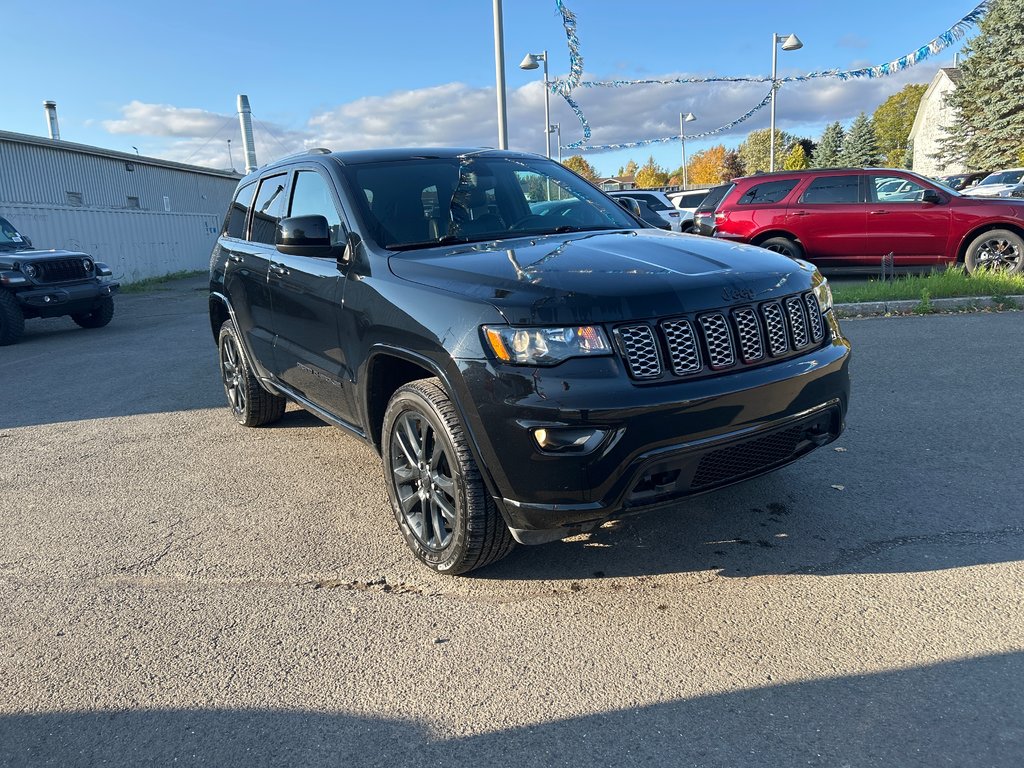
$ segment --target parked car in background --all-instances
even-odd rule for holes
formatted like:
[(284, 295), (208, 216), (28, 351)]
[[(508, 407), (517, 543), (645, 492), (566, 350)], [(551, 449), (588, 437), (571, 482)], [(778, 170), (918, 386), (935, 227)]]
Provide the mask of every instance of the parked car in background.
[(681, 214), (662, 191), (634, 189), (630, 190), (613, 191), (606, 193), (613, 197), (630, 197), (646, 204), (670, 226), (662, 227), (656, 224), (659, 228), (670, 229), (674, 231), (680, 231)]
[(964, 193), (972, 196), (985, 197), (1024, 197), (1024, 168), (1013, 168), (992, 173)]
[(694, 215), (696, 210), (708, 194), (709, 189), (694, 189), (680, 192), (671, 193), (667, 195), (672, 204), (681, 212), (680, 223), (680, 231), (685, 233), (694, 232)]
[(732, 188), (732, 182), (728, 182), (710, 189), (704, 198), (694, 211), (694, 220), (693, 231), (697, 234), (708, 236), (714, 236), (714, 213), (724, 197)]
[(113, 296), (121, 285), (107, 279), (113, 273), (105, 264), (94, 262), (90, 255), (76, 251), (38, 249), (7, 220), (0, 216), (0, 346), (16, 343), (23, 334), (25, 319), (58, 317), (70, 315), (73, 321), (82, 328), (99, 328), (109, 324), (114, 312)]
[(882, 258), (891, 254), (895, 268), (920, 269), (963, 263), (970, 272), (983, 269), (1002, 270), (1019, 275), (1024, 269), (1024, 200), (1001, 198), (997, 200), (969, 197), (905, 170), (853, 168), (784, 172), (734, 179), (709, 217), (703, 213), (706, 203), (696, 213), (702, 233), (726, 240), (756, 245), (797, 258), (806, 258), (825, 269), (877, 270)]
[(975, 186), (985, 178), (990, 175), (991, 171), (978, 171), (938, 177), (938, 181), (955, 190), (963, 192), (967, 189)]

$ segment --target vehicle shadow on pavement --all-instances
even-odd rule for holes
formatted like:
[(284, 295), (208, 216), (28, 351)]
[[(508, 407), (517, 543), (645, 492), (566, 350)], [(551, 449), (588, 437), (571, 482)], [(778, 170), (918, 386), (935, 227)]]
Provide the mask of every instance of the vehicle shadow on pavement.
[[(798, 765), (889, 765), (907, 768), (951, 765), (1017, 768), (1024, 753), (1024, 653), (1009, 653), (886, 672), (782, 684), (768, 683), (763, 687), (561, 719), (470, 736), (447, 738), (424, 722), (317, 711), (258, 709), (187, 709), (11, 714), (0, 716), (0, 765), (7, 767), (54, 765), (70, 768), (93, 766), (304, 766), (388, 766), (464, 765), (485, 766), (615, 765), (620, 766), (727, 766), (733, 768)], [(765, 679), (799, 675), (798, 670), (765, 668)]]

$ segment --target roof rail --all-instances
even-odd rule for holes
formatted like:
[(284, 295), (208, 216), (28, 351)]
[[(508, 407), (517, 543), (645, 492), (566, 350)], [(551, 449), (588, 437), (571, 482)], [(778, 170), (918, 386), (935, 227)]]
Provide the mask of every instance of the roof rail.
[(316, 155), (330, 154), (332, 150), (322, 147), (316, 147), (286, 155), (267, 163), (259, 167), (262, 168), (267, 167), (283, 161), (309, 155), (318, 154)]

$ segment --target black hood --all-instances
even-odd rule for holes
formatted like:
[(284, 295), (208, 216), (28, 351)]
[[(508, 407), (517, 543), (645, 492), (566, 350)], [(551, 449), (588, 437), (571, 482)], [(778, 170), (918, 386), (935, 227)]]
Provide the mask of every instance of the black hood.
[(490, 302), (513, 324), (547, 324), (606, 323), (669, 316), (761, 300), (811, 289), (812, 266), (760, 248), (699, 237), (646, 230), (598, 232), (515, 239), (406, 252), (390, 259), (391, 270), (400, 278)]

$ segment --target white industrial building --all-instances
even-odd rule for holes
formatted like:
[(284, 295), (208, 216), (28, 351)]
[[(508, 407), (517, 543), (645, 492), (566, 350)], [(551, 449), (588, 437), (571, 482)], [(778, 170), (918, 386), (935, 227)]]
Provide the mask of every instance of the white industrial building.
[(84, 251), (108, 265), (124, 283), (186, 270), (206, 270), (217, 234), (240, 175), (236, 172), (220, 171), (62, 141), (52, 126), (55, 139), (0, 131), (0, 215), (9, 220), (39, 248), (64, 248)]

